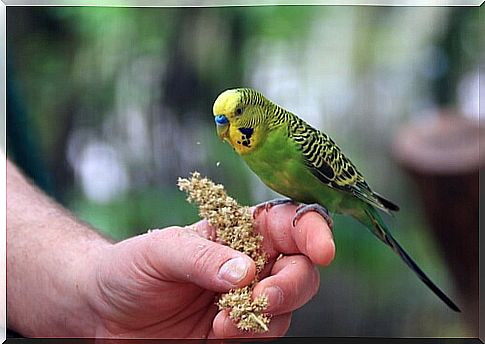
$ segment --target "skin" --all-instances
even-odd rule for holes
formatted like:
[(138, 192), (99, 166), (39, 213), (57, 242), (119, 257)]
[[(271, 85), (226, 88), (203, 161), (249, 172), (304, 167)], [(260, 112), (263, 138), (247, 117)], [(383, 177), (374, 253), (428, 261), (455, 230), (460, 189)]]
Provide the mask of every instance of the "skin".
[(269, 298), (269, 312), (273, 314), (269, 333), (257, 334), (239, 331), (228, 317), (227, 310), (219, 311), (214, 303), (216, 294), (249, 284), (255, 273), (254, 262), (245, 255), (208, 239), (214, 236), (215, 230), (204, 221), (185, 227), (170, 227), (141, 235), (116, 243), (110, 242), (50, 199), (26, 180), (12, 163), (7, 162), (7, 319), (9, 328), (29, 337), (166, 338), (216, 338), (274, 336), (282, 336), (288, 330), (292, 312), (307, 303), (317, 292), (320, 279), (316, 265), (326, 266), (333, 260), (335, 248), (330, 228), (320, 216), (310, 213), (301, 218), (296, 229), (292, 227), (291, 220), (295, 210), (294, 204), (277, 206), (256, 216), (255, 227), (264, 237), (264, 249), (269, 254), (270, 262), (261, 276), (261, 281), (255, 288), (255, 296), (265, 292)]

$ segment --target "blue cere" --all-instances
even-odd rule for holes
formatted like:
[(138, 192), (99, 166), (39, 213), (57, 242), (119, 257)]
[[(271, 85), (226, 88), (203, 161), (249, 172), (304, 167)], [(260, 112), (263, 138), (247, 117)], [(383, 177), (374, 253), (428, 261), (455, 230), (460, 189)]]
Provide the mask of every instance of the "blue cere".
[(218, 125), (224, 125), (228, 123), (228, 120), (226, 116), (224, 115), (219, 115), (215, 116), (215, 121), (217, 124)]

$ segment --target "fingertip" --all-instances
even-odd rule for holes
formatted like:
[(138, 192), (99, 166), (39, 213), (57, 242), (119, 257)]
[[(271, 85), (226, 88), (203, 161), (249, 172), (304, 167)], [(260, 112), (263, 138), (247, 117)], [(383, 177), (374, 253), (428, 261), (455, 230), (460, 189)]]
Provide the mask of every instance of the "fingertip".
[(279, 252), (294, 254), (295, 253), (302, 253), (309, 257), (312, 263), (324, 266), (328, 265), (333, 261), (335, 254), (335, 244), (333, 240), (333, 235), (328, 223), (321, 215), (315, 212), (307, 212), (298, 220), (294, 228), (291, 220), (295, 217), (296, 204), (282, 204), (270, 208), (269, 212), (261, 211), (256, 215), (255, 222), (255, 226), (265, 239), (266, 245)]
[(228, 310), (221, 310), (214, 319), (212, 331), (214, 338), (241, 338), (264, 337), (279, 337), (284, 335), (288, 331), (291, 321), (292, 314), (288, 313), (273, 317), (269, 324), (269, 332), (258, 332), (242, 330), (237, 327), (234, 321), (230, 318)]
[(321, 261), (318, 263), (323, 266), (327, 266), (334, 260), (336, 252), (335, 242), (334, 241), (331, 237), (328, 241), (327, 239), (323, 249), (322, 250), (322, 254)]
[(219, 269), (218, 274), (218, 278), (222, 280), (224, 283), (228, 283), (230, 288), (237, 288), (245, 286), (249, 284), (255, 277), (256, 271), (256, 267), (254, 261), (245, 255), (242, 254), (238, 256), (230, 259), (223, 263)]
[[(194, 227), (171, 227), (163, 230), (151, 232), (148, 240), (142, 240), (149, 245), (139, 249), (143, 254), (144, 261), (160, 278), (175, 281), (188, 282), (209, 290), (217, 292), (226, 292), (232, 289), (248, 285), (255, 278), (256, 272), (255, 262), (248, 256), (243, 253), (226, 246), (216, 243), (200, 236)], [(202, 222), (200, 226), (205, 226)]]
[(282, 290), (279, 286), (272, 283), (272, 277), (268, 277), (257, 284), (254, 289), (252, 295), (253, 299), (263, 295), (267, 297), (268, 305), (264, 312), (273, 313), (278, 310), (279, 307), (283, 304), (284, 300), (284, 294)]
[(310, 259), (315, 264), (325, 266), (329, 265), (333, 260), (335, 256), (335, 245), (332, 232), (327, 222), (318, 214), (314, 212), (309, 212), (300, 219), (297, 224), (297, 231), (305, 233), (306, 236), (302, 243), (305, 247), (300, 247), (303, 251)]
[(253, 293), (253, 299), (261, 295), (266, 295), (268, 298), (268, 305), (265, 312), (275, 315), (279, 315), (293, 311), (301, 307), (314, 297), (318, 290), (320, 283), (320, 276), (319, 271), (309, 258), (303, 255), (294, 255), (284, 257), (277, 262), (274, 266), (269, 277), (262, 279), (255, 287)]
[(327, 266), (334, 260), (336, 250), (335, 245), (333, 238), (321, 237), (318, 241), (318, 239), (310, 241), (309, 246), (309, 257), (313, 263), (322, 266)]
[(227, 310), (223, 310), (219, 312), (218, 312), (213, 321), (213, 329), (212, 327), (214, 337), (217, 338), (223, 338), (224, 336), (224, 329), (226, 320), (229, 319), (229, 313)]
[(255, 262), (248, 256), (244, 254), (241, 254), (241, 257), (247, 262), (248, 266), (247, 272), (245, 277), (235, 284), (235, 287), (238, 288), (244, 287), (248, 285), (255, 280), (257, 271)]

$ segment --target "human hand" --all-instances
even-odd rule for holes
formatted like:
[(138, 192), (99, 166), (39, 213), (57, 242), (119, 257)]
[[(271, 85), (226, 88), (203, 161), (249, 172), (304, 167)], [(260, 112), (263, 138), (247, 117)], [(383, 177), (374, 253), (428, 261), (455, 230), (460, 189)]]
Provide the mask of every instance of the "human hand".
[(108, 247), (93, 263), (85, 294), (92, 310), (98, 320), (96, 332), (96, 337), (167, 338), (214, 338), (268, 336), (283, 336), (290, 325), (291, 312), (302, 306), (316, 294), (320, 279), (315, 264), (326, 266), (333, 260), (335, 249), (331, 232), (325, 221), (316, 213), (305, 214), (293, 229), (291, 222), (295, 212), (295, 205), (288, 204), (273, 207), (267, 212), (261, 211), (255, 220), (255, 229), (264, 236), (263, 247), (269, 258), (269, 262), (260, 276), (260, 281), (254, 289), (254, 297), (264, 293), (269, 296), (267, 312), (273, 315), (267, 334), (245, 332), (237, 329), (225, 310), (219, 311), (215, 303), (217, 294), (247, 285), (255, 278), (255, 263), (246, 255), (213, 241), (216, 231), (204, 220), (187, 227), (170, 227), (128, 239)]

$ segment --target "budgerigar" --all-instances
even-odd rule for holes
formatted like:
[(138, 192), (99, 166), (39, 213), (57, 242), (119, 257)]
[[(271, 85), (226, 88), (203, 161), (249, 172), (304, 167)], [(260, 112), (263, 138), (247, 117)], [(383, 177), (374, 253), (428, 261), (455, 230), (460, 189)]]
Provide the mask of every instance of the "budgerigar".
[[(352, 216), (364, 225), (378, 238), (393, 249), (401, 258), (434, 293), (454, 311), (460, 311), (453, 301), (436, 286), (417, 265), (393, 237), (377, 210), (390, 213), (399, 209), (395, 204), (373, 191), (369, 186), (362, 175), (328, 135), (314, 128), (292, 113), (275, 104), (253, 89), (240, 88), (227, 90), (220, 94), (213, 105), (213, 112), (219, 137), (228, 142), (243, 159), (254, 173), (270, 188), (296, 202), (301, 203), (294, 218), (294, 224), (307, 211), (316, 211), (326, 218), (332, 227), (330, 213), (338, 213)], [(277, 200), (267, 203), (266, 208), (286, 201)]]

